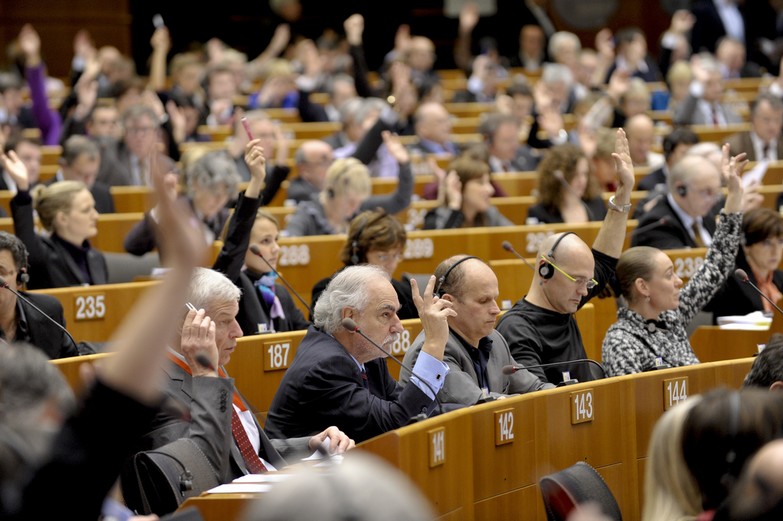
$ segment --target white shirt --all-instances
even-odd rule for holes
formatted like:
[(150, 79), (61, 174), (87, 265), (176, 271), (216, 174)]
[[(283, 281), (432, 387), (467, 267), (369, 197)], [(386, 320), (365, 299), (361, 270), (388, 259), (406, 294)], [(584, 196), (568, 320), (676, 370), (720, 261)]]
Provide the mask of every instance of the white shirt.
[(691, 237), (695, 240), (695, 238), (692, 227), (694, 222), (695, 221), (699, 223), (701, 241), (707, 248), (712, 244), (712, 238), (708, 231), (705, 228), (703, 224), (703, 219), (700, 217), (695, 218), (686, 213), (676, 202), (671, 194), (667, 194), (667, 198), (675, 213), (680, 219)]
[(750, 132), (750, 137), (753, 147), (755, 155), (757, 161), (765, 160), (772, 161), (778, 161), (777, 148), (777, 140), (776, 138), (767, 143), (768, 149), (767, 153), (764, 155), (764, 143), (758, 135), (754, 132)]
[(727, 35), (731, 36), (744, 43), (745, 41), (744, 20), (735, 2), (728, 0), (713, 0), (719, 16), (722, 22)]

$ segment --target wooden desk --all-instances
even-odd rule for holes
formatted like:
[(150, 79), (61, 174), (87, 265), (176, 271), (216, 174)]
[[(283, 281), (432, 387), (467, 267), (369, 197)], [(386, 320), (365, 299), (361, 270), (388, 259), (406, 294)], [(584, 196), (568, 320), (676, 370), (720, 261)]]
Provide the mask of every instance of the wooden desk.
[(690, 338), (691, 347), (701, 362), (709, 362), (745, 358), (755, 356), (758, 352), (758, 345), (766, 343), (773, 331), (757, 331), (721, 329), (717, 326), (700, 326), (693, 333)]
[(87, 355), (75, 357), (53, 360), (50, 361), (60, 370), (71, 389), (77, 396), (83, 389), (83, 383), (79, 371), (80, 366), (85, 363), (93, 364), (102, 359), (112, 355), (109, 353), (98, 353), (100, 354)]

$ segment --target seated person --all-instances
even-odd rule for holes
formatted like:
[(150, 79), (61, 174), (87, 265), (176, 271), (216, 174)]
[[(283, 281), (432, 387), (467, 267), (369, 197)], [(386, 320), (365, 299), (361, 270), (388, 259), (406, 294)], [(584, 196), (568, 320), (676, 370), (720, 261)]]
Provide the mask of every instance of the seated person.
[(409, 206), (413, 188), (413, 181), (408, 153), (397, 137), (385, 131), (382, 137), (387, 148), (400, 165), (400, 175), (397, 190), (392, 194), (387, 195), (371, 196), (371, 181), (368, 167), (355, 158), (348, 158), (337, 160), (328, 168), (323, 190), (300, 203), (288, 223), (286, 230), (286, 236), (328, 235), (346, 232), (350, 221), (358, 211), (379, 208), (383, 208), (388, 214), (396, 214)]
[(298, 175), (290, 180), (287, 189), (286, 198), (298, 203), (309, 200), (324, 190), (324, 185), (327, 171), (334, 161), (333, 148), (322, 140), (308, 140), (301, 144), (293, 156)]
[[(234, 161), (223, 151), (207, 152), (185, 169), (185, 199), (200, 222), (203, 230), (205, 242), (210, 245), (221, 235), (229, 214), (225, 204), (236, 198), (238, 185), (240, 180)], [(124, 247), (129, 253), (141, 256), (155, 249), (159, 250), (161, 262), (165, 261), (166, 245), (156, 239), (157, 213), (155, 208), (145, 213), (143, 220), (139, 222), (129, 231), (124, 240)]]
[[(26, 342), (43, 351), (49, 358), (54, 359), (80, 355), (77, 346), (65, 333), (50, 321), (53, 320), (65, 328), (62, 305), (54, 296), (22, 292), (23, 296), (30, 301), (42, 311), (37, 310), (9, 291), (1, 291), (0, 296), (0, 340), (7, 342)], [(27, 251), (20, 239), (6, 232), (0, 231), (0, 275), (10, 288), (20, 292), (29, 279), (27, 272)]]
[[(271, 215), (258, 209), (262, 202), (265, 172), (265, 160), (260, 138), (246, 144), (245, 161), (252, 175), (246, 191), (240, 197), (230, 221), (223, 246), (213, 266), (215, 270), (223, 273), (242, 291), (237, 319), (244, 335), (305, 329), (310, 325), (297, 307), (287, 289), (275, 281), (278, 277), (276, 270), (280, 248), (278, 244), (279, 228), (277, 220)], [(257, 256), (247, 248), (251, 244), (257, 247), (262, 257)]]
[(678, 127), (673, 130), (663, 139), (664, 162), (660, 167), (653, 170), (640, 180), (637, 186), (638, 190), (651, 191), (662, 185), (665, 189), (671, 168), (684, 156), (691, 147), (699, 142), (699, 137), (693, 131), (686, 127)]
[(479, 127), (479, 132), (482, 136), (487, 153), (489, 166), (492, 172), (506, 172), (531, 171), (537, 166), (539, 158), (527, 144), (521, 144), (519, 139), (520, 127), (513, 115), (489, 114)]
[[(38, 186), (31, 196), (27, 169), (13, 151), (0, 157), (3, 167), (13, 178), (18, 190), (11, 203), (15, 234), (27, 247), (30, 279), (29, 289), (38, 289), (108, 283), (108, 271), (106, 261), (102, 253), (92, 248), (88, 239), (96, 236), (98, 215), (93, 198), (86, 185), (77, 181), (62, 181), (49, 186)], [(51, 234), (48, 238), (35, 233), (33, 212), (34, 208), (43, 226)]]
[(452, 117), (442, 104), (435, 102), (427, 102), (419, 105), (415, 115), (415, 129), (416, 135), (419, 139), (417, 143), (411, 146), (411, 152), (422, 154), (433, 154), (441, 156), (457, 156), (460, 152), (459, 146), (451, 140)]
[[(411, 280), (412, 292), (427, 338), (413, 371), (423, 379), (412, 378), (413, 385), (402, 387), (390, 376), (380, 346), (387, 351), (403, 329), (396, 312), (399, 308), (398, 299), (385, 271), (375, 266), (350, 266), (334, 277), (320, 297), (314, 309), (314, 323), (302, 341), (290, 366), (286, 371), (271, 404), (267, 420), (267, 430), (287, 436), (308, 436), (318, 432), (326, 425), (339, 424), (346, 434), (359, 442), (408, 424), (412, 418), (422, 413), (429, 414), (435, 407), (435, 395), (442, 387), (448, 368), (442, 361), (448, 333), (447, 316), (455, 314), (450, 303), (433, 295), (436, 279), (432, 277), (421, 297), (415, 278)], [(370, 340), (342, 325), (344, 319), (351, 319)]]
[[(351, 222), (346, 241), (339, 256), (346, 267), (361, 264), (368, 264), (380, 267), (391, 277), (390, 281), (396, 292), (401, 306), (397, 313), (398, 317), (402, 320), (419, 317), (414, 303), (408, 279), (399, 280), (392, 278), (402, 258), (407, 239), (407, 232), (398, 220), (382, 211), (365, 211), (356, 216)], [(336, 274), (317, 282), (313, 287), (311, 309), (313, 309), (321, 293)]]
[(751, 130), (740, 132), (731, 136), (727, 140), (731, 148), (731, 154), (746, 153), (750, 161), (758, 161), (762, 160), (775, 161), (783, 159), (783, 139), (781, 139), (781, 131), (783, 127), (783, 102), (779, 97), (769, 93), (760, 93), (751, 105)]
[[(504, 366), (515, 364), (505, 340), (493, 327), (500, 312), (496, 302), (499, 292), (497, 278), (491, 268), (477, 257), (458, 255), (445, 260), (435, 269), (435, 276), (438, 281), (437, 295), (451, 302), (456, 315), (448, 317), (449, 335), (445, 350), (444, 361), (450, 368), (438, 397), (442, 402), (471, 405), (490, 399), (555, 387), (551, 384), (542, 382), (527, 370), (522, 369), (510, 375), (503, 373)], [(412, 343), (405, 355), (403, 363), (412, 368), (427, 337), (422, 332)], [(403, 369), (400, 374), (400, 385), (407, 385), (410, 379), (409, 373)]]
[(742, 197), (743, 191), (739, 177), (745, 163), (736, 161), (736, 157), (725, 165), (729, 180), (729, 195), (712, 243), (703, 264), (685, 286), (675, 273), (671, 259), (662, 251), (648, 247), (633, 247), (622, 254), (616, 268), (617, 279), (628, 306), (618, 309), (618, 321), (609, 328), (603, 341), (602, 360), (608, 375), (613, 376), (641, 372), (661, 365), (674, 367), (699, 363), (689, 344), (686, 328), (695, 314), (702, 310), (731, 273), (740, 238)]
[(568, 144), (552, 147), (539, 165), (538, 203), (528, 209), (527, 222), (532, 224), (543, 223), (580, 223), (601, 220), (606, 216), (606, 208), (597, 185), (590, 175), (590, 168), (587, 157), (577, 146)]
[(783, 334), (777, 333), (773, 333), (767, 342), (766, 346), (755, 358), (752, 366), (745, 378), (743, 382), (743, 388), (756, 387), (767, 389), (771, 391), (780, 391), (783, 387), (783, 347)]
[[(743, 269), (747, 274), (749, 281), (759, 288), (772, 302), (778, 303), (783, 295), (783, 272), (778, 267), (783, 257), (783, 217), (776, 211), (766, 208), (757, 208), (748, 212), (743, 216), (741, 246), (737, 254), (735, 268)], [(754, 311), (774, 312), (773, 306), (759, 295), (750, 285), (732, 276), (728, 278), (723, 286), (713, 299), (710, 308), (713, 312), (715, 322), (719, 316), (731, 315), (745, 315)]]
[(88, 187), (95, 201), (97, 211), (102, 214), (115, 212), (114, 202), (109, 187), (95, 180), (100, 164), (101, 157), (99, 147), (95, 142), (84, 136), (76, 135), (67, 139), (62, 146), (62, 153), (59, 160), (60, 168), (52, 181), (47, 184), (65, 180), (81, 181)]
[(494, 190), (490, 180), (489, 168), (487, 164), (464, 155), (449, 164), (449, 171), (442, 184), (441, 191), (443, 195), (442, 205), (428, 211), (424, 219), (424, 229), (445, 229), (484, 226), (510, 226), (514, 224), (499, 212), (497, 208), (490, 203)]
[[(591, 248), (572, 232), (553, 235), (540, 242), (534, 275), (528, 293), (515, 304), (501, 319), (496, 328), (506, 340), (516, 362), (525, 366), (541, 380), (556, 384), (563, 380), (563, 371), (567, 371), (580, 381), (588, 381), (595, 378), (588, 365), (571, 361), (587, 358), (578, 326), (573, 314), (594, 296), (598, 295), (613, 275), (615, 266), (622, 251), (630, 203), (630, 195), (634, 182), (633, 169), (624, 132), (618, 129), (614, 156), (618, 177), (618, 189), (609, 201), (609, 210)], [(533, 367), (543, 363), (563, 363), (550, 368)]]

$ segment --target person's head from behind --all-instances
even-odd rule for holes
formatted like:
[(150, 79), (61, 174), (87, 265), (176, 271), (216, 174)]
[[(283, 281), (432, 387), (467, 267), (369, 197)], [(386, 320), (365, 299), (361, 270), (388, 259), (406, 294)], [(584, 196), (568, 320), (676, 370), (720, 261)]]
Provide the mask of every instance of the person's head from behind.
[(547, 309), (563, 314), (575, 313), (579, 307), (582, 300), (597, 283), (594, 278), (595, 263), (591, 250), (578, 236), (571, 232), (567, 232), (549, 236), (540, 243), (537, 257), (536, 268), (529, 295)]
[(306, 467), (300, 468), (292, 478), (274, 485), (272, 492), (251, 506), (243, 517), (242, 521), (309, 521), (315, 519), (322, 521), (432, 521), (435, 517), (431, 507), (422, 494), (405, 475), (379, 458), (368, 453), (352, 451), (340, 465), (333, 465), (326, 468)]
[[(216, 271), (205, 268), (197, 268), (193, 271), (185, 302), (191, 304), (197, 309), (204, 309), (207, 315), (215, 324), (215, 337), (218, 353), (218, 365), (226, 365), (230, 360), (231, 354), (236, 347), (237, 339), (243, 336), (241, 328), (236, 320), (236, 316), (239, 310), (239, 300), (242, 292), (224, 275)], [(187, 311), (183, 305), (183, 319)], [(179, 341), (174, 343), (179, 350)]]
[(650, 117), (642, 113), (629, 118), (626, 123), (625, 129), (627, 136), (630, 154), (633, 164), (644, 165), (648, 164), (648, 156), (652, 149), (655, 139), (655, 130), (653, 121)]
[(490, 180), (490, 171), (487, 163), (478, 161), (467, 155), (463, 155), (451, 162), (448, 169), (450, 173), (455, 171), (461, 185), (461, 195), (462, 199), (461, 208), (462, 213), (475, 225), (484, 225), (484, 216), (491, 204), (491, 198), (495, 191)]
[[(13, 289), (20, 290), (24, 284), (27, 265), (28, 252), (21, 240), (14, 235), (4, 231), (0, 231), (0, 277)], [(4, 295), (0, 295), (0, 301), (15, 302), (16, 298), (9, 292), (4, 292)]]
[(369, 171), (365, 165), (355, 158), (346, 158), (335, 161), (328, 169), (324, 185), (324, 189), (321, 193), (321, 201), (328, 214), (331, 214), (346, 222), (356, 214), (362, 203), (371, 195), (371, 183)]
[(696, 395), (668, 410), (657, 421), (650, 436), (644, 480), (644, 498), (642, 520), (649, 521), (659, 519), (679, 519), (684, 516), (694, 516), (701, 512), (701, 500), (698, 486), (686, 465), (683, 452), (683, 427), (688, 414), (702, 398)]
[(448, 258), (439, 264), (434, 273), (438, 285), (436, 289), (440, 297), (451, 302), (456, 315), (448, 317), (449, 326), (474, 347), (478, 347), (481, 339), (491, 334), (500, 311), (496, 301), (499, 295), (498, 280), (492, 269), (480, 259), (461, 254)]
[(61, 238), (73, 244), (81, 246), (84, 241), (95, 236), (97, 232), (98, 213), (95, 207), (94, 198), (85, 184), (79, 181), (60, 181), (48, 186), (38, 185), (32, 192), (34, 207), (38, 214), (42, 226), (48, 231), (56, 234)]
[(376, 343), (388, 351), (403, 329), (397, 314), (400, 306), (397, 294), (390, 282), (389, 275), (380, 267), (367, 264), (355, 266), (349, 266), (334, 276), (316, 302), (313, 312), (314, 325), (326, 333), (333, 335), (360, 364), (385, 356), (382, 352), (361, 336), (343, 328), (342, 321), (347, 318), (352, 319), (363, 333)]
[(152, 154), (158, 141), (159, 123), (158, 118), (153, 109), (143, 104), (135, 104), (128, 108), (122, 115), (122, 123), (124, 131), (124, 142), (131, 153), (139, 159), (145, 159)]
[(213, 218), (232, 199), (237, 196), (238, 186), (241, 179), (237, 171), (236, 164), (225, 151), (214, 151), (205, 154), (185, 170), (185, 184), (188, 197), (192, 200), (194, 209), (205, 218)]
[(751, 108), (751, 125), (754, 133), (766, 144), (775, 139), (780, 139), (781, 133), (783, 129), (783, 101), (778, 97), (769, 93), (762, 93), (753, 101)]
[(6, 142), (4, 148), (6, 155), (10, 150), (14, 150), (19, 158), (27, 169), (30, 186), (34, 185), (38, 182), (40, 175), (42, 159), (42, 152), (40, 139), (25, 136), (21, 134), (13, 134)]
[(747, 389), (736, 391), (721, 388), (705, 393), (700, 403), (694, 406), (686, 420), (683, 433), (683, 451), (688, 468), (699, 486), (703, 508), (707, 510), (717, 508), (731, 491), (745, 463), (763, 444), (780, 437), (783, 423), (783, 396), (758, 389)]
[(721, 194), (721, 174), (717, 167), (709, 161), (703, 158), (689, 154), (672, 168), (668, 179), (669, 190), (676, 203), (685, 213), (694, 218), (706, 216), (717, 201)]
[(743, 215), (742, 230), (742, 243), (745, 256), (754, 273), (765, 275), (771, 273), (777, 269), (783, 259), (783, 217), (779, 212), (766, 208), (757, 208), (748, 211)]
[(746, 376), (743, 383), (743, 387), (748, 388), (760, 388), (775, 391), (783, 390), (783, 334), (778, 333), (774, 333), (767, 342), (766, 346), (755, 359), (749, 372)]
[(276, 270), (279, 258), (280, 248), (278, 243), (279, 237), (279, 224), (276, 218), (262, 209), (258, 210), (251, 232), (249, 244), (256, 246), (266, 262), (248, 249), (245, 256), (245, 265), (251, 270), (259, 274), (271, 272), (270, 266)]
[[(547, 206), (558, 207), (564, 203), (567, 194), (572, 193), (582, 198), (591, 197), (595, 194), (595, 184), (591, 183), (589, 163), (584, 153), (578, 146), (568, 144), (551, 147), (539, 165), (538, 170), (539, 175), (538, 196), (541, 203)], [(566, 183), (570, 188), (565, 188)]]
[(452, 119), (446, 108), (442, 104), (433, 102), (427, 102), (420, 105), (416, 112), (415, 119), (415, 130), (416, 134), (419, 138), (434, 142), (439, 144), (443, 144), (449, 141), (452, 128)]
[(296, 164), (299, 177), (320, 190), (324, 189), (324, 184), (329, 167), (333, 164), (334, 160), (333, 150), (331, 146), (325, 142), (320, 140), (310, 140), (302, 143), (295, 153), (294, 159)]
[(519, 145), (519, 125), (515, 118), (510, 115), (494, 114), (489, 114), (480, 125), (478, 129), (484, 140), (488, 148), (489, 153), (502, 161), (510, 161), (515, 158)]
[(381, 267), (392, 277), (402, 259), (407, 238), (407, 234), (401, 223), (393, 216), (387, 214), (381, 210), (363, 212), (352, 219), (348, 232), (348, 238), (341, 251), (340, 258), (345, 265), (369, 264)]
[(72, 412), (75, 402), (73, 394), (56, 366), (52, 365), (41, 350), (29, 344), (19, 343), (10, 345), (4, 344), (0, 345), (0, 428), (0, 483), (13, 485), (14, 481), (22, 478), (48, 455), (54, 437), (67, 417)]
[(677, 127), (664, 137), (663, 146), (664, 158), (669, 168), (671, 168), (683, 158), (691, 147), (699, 143), (699, 136), (687, 127)]
[(94, 183), (100, 167), (100, 151), (96, 143), (84, 136), (78, 135), (73, 135), (67, 139), (63, 145), (60, 160), (64, 180), (82, 181), (87, 187), (91, 187)]
[(636, 246), (628, 249), (621, 255), (616, 268), (616, 274), (622, 294), (631, 308), (637, 310), (641, 307), (652, 316), (644, 318), (654, 318), (664, 311), (677, 309), (679, 305), (679, 297), (683, 282), (676, 274), (671, 259), (662, 251), (655, 248), (644, 246)]

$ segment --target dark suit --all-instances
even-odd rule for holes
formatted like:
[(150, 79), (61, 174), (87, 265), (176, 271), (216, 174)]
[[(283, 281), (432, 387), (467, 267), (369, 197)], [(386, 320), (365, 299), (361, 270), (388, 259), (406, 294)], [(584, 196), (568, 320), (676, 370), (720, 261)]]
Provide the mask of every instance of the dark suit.
[(74, 286), (89, 284), (106, 284), (108, 280), (108, 268), (103, 254), (93, 248), (85, 240), (87, 269), (92, 280), (88, 280), (70, 253), (60, 241), (54, 239), (37, 235), (34, 230), (32, 200), (28, 192), (18, 192), (10, 202), (14, 226), (15, 234), (25, 245), (28, 251), (28, 260), (30, 280), (28, 289), (41, 289)]
[[(533, 218), (537, 219), (539, 223), (545, 224), (560, 223), (564, 222), (559, 208), (553, 206), (551, 207), (539, 203), (532, 206), (528, 209), (528, 218)], [(600, 196), (595, 198), (583, 201), (588, 211), (588, 218), (592, 221), (600, 221), (605, 218), (607, 210), (604, 201)]]
[[(694, 54), (705, 50), (715, 54), (717, 41), (726, 35), (726, 29), (715, 5), (713, 0), (697, 0), (692, 4), (691, 11), (695, 17), (695, 23), (691, 31), (691, 44)], [(745, 34), (748, 35), (748, 26), (745, 22)]]
[(259, 324), (269, 326), (270, 322), (277, 332), (306, 329), (310, 324), (304, 317), (285, 288), (279, 285), (275, 285), (275, 294), (278, 296), (286, 318), (270, 319), (270, 310), (259, 294), (250, 276), (242, 270), (260, 199), (247, 198), (242, 193), (232, 216), (224, 244), (213, 266), (215, 270), (223, 273), (242, 290), (237, 320), (245, 335), (259, 334)]
[[(670, 249), (693, 248), (697, 247), (689, 231), (674, 211), (667, 198), (663, 196), (651, 210), (640, 219), (631, 239), (631, 246), (650, 246), (665, 250)], [(716, 232), (715, 213), (711, 212), (702, 218), (702, 224), (705, 230), (712, 236)], [(640, 229), (650, 224), (650, 228), (644, 230), (640, 233), (637, 233)], [(664, 218), (666, 222), (659, 222)], [(657, 221), (660, 224), (654, 225)]]
[[(726, 141), (730, 146), (731, 151), (731, 155), (736, 155), (740, 153), (745, 152), (749, 161), (756, 161), (760, 159), (756, 157), (755, 149), (751, 137), (751, 132), (743, 132), (737, 133), (729, 137)], [(778, 160), (783, 159), (783, 138), (778, 135), (776, 150)]]
[(302, 341), (292, 363), (286, 372), (272, 401), (267, 419), (267, 428), (287, 436), (305, 436), (314, 434), (331, 425), (336, 425), (357, 443), (407, 424), (413, 416), (431, 411), (433, 401), (415, 385), (402, 387), (390, 376), (384, 359), (377, 359), (365, 364), (369, 389), (364, 388), (359, 367), (356, 362), (340, 343), (331, 336), (312, 326)]
[[(702, 99), (689, 94), (684, 101), (677, 106), (673, 118), (675, 125), (715, 125), (711, 119), (707, 119), (704, 114), (699, 108), (699, 101)], [(727, 124), (743, 123), (743, 119), (727, 104), (721, 103), (718, 106), (718, 110), (723, 116)]]
[[(75, 356), (79, 355), (77, 347), (65, 333), (39, 312), (20, 299), (17, 299), (16, 310), (17, 327), (14, 341), (21, 341), (29, 343), (40, 349), (51, 359), (56, 359)], [(64, 327), (65, 323), (62, 306), (56, 298), (49, 295), (20, 292), (29, 300), (49, 317)], [(0, 334), (5, 340), (5, 334), (0, 330)]]
[[(713, 319), (716, 324), (718, 317), (730, 315), (745, 315), (755, 311), (763, 311), (764, 309), (761, 296), (748, 284), (741, 282), (732, 276), (727, 278), (724, 284), (707, 307), (713, 311)], [(758, 286), (758, 282), (745, 256), (743, 248), (739, 248), (736, 261), (736, 267), (745, 270), (751, 283)], [(783, 270), (774, 270), (772, 278), (773, 284), (783, 293)]]
[(642, 191), (647, 191), (654, 190), (659, 185), (667, 183), (667, 177), (664, 166), (662, 166), (650, 172), (640, 180), (636, 189)]
[[(450, 367), (443, 386), (438, 396), (442, 402), (466, 405), (474, 405), (484, 398), (473, 362), (466, 348), (453, 330), (450, 330), (443, 361)], [(525, 393), (546, 388), (553, 388), (554, 386), (543, 382), (525, 369), (510, 375), (505, 375), (502, 370), (505, 365), (516, 365), (505, 339), (494, 329), (488, 338), (492, 344), (486, 370), (490, 395), (494, 397)], [(406, 353), (403, 362), (409, 367), (413, 367), (425, 341), (425, 336), (423, 331), (414, 341)], [(400, 385), (408, 385), (410, 375), (405, 371), (400, 372)]]
[[(101, 148), (102, 155), (100, 168), (96, 180), (108, 186), (122, 186), (135, 184), (131, 166), (131, 154), (123, 142), (118, 142)], [(158, 152), (157, 154), (150, 162), (164, 172), (169, 172), (175, 169), (176, 165), (171, 158)], [(145, 179), (141, 179), (141, 184), (145, 183)]]

